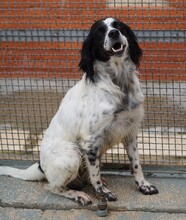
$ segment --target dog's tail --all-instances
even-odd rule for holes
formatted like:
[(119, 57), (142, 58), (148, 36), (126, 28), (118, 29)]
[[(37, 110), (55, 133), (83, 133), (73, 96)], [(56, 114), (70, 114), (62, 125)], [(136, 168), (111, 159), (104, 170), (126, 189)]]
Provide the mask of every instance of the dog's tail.
[(32, 165), (31, 166), (24, 170), (16, 168), (9, 167), (5, 166), (0, 166), (0, 175), (9, 176), (16, 178), (17, 178), (29, 181), (39, 181), (45, 178), (45, 175), (41, 168), (39, 163), (36, 163)]

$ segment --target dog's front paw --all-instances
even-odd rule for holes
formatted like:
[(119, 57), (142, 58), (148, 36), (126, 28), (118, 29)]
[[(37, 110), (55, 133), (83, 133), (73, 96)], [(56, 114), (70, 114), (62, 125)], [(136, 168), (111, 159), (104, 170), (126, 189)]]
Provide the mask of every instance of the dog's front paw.
[(103, 187), (103, 191), (106, 197), (109, 202), (116, 201), (117, 201), (117, 198), (115, 194), (114, 194), (109, 190), (105, 187)]
[(111, 192), (107, 192), (106, 194), (105, 192), (105, 195), (107, 199), (109, 202), (116, 201), (117, 201), (117, 199), (116, 195)]
[(101, 197), (104, 196), (106, 197), (107, 201), (112, 202), (112, 201), (116, 201), (117, 199), (116, 195), (114, 194), (108, 189), (104, 186), (100, 187), (96, 190), (96, 193), (98, 197), (101, 196)]
[(149, 195), (158, 194), (159, 192), (155, 186), (148, 184), (146, 185), (142, 185), (139, 187), (139, 191), (145, 195)]

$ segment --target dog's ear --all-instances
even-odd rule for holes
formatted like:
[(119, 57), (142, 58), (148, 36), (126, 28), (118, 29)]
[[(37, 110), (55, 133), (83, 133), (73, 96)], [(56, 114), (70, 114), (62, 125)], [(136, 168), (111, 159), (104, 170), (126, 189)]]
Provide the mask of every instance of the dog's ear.
[(133, 31), (131, 30), (129, 26), (127, 26), (127, 35), (128, 35), (127, 39), (129, 43), (129, 51), (131, 59), (136, 65), (137, 66), (141, 65), (140, 64), (140, 59), (142, 55), (142, 50), (139, 46), (138, 41), (137, 43), (137, 38)]
[(79, 66), (80, 70), (81, 69), (84, 73), (85, 71), (86, 79), (88, 79), (93, 82), (94, 80), (94, 73), (93, 64), (95, 59), (93, 51), (93, 47), (92, 45), (91, 38), (90, 34), (89, 34), (84, 41), (83, 44), (81, 52), (81, 59), (78, 66)]

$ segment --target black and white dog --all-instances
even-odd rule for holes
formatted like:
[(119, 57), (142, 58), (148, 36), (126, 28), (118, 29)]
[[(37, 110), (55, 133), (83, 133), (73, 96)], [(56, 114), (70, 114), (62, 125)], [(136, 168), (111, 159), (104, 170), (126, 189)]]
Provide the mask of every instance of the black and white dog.
[(85, 73), (81, 80), (72, 88), (68, 91), (45, 133), (41, 146), (40, 159), (40, 163), (36, 163), (27, 169), (23, 170), (7, 167), (0, 167), (0, 175), (6, 175), (30, 181), (46, 179), (48, 180), (51, 191), (56, 194), (72, 199), (82, 205), (86, 205), (91, 203), (91, 199), (88, 195), (81, 191), (73, 190), (68, 187), (71, 182), (78, 177), (79, 170), (83, 162), (87, 169), (89, 174), (89, 179), (97, 194), (104, 193), (109, 201), (115, 201), (117, 197), (106, 188), (100, 175), (100, 159), (107, 149), (111, 148), (119, 143), (123, 143), (129, 157), (132, 167), (136, 184), (140, 191), (144, 194), (157, 194), (158, 190), (155, 187), (145, 180), (139, 160), (138, 152), (136, 144), (136, 139), (137, 133), (144, 115), (143, 105), (144, 97), (141, 90), (139, 80), (137, 76), (139, 74), (137, 70), (142, 52), (139, 46), (135, 35), (129, 26), (114, 18), (107, 18), (98, 21), (93, 24), (88, 35), (84, 41), (81, 53), (81, 59), (79, 65), (80, 69)]

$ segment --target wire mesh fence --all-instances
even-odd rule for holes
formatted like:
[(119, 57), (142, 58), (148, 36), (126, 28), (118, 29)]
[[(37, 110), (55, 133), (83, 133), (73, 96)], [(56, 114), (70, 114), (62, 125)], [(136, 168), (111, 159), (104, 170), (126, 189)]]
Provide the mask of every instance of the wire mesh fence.
[[(0, 127), (0, 159), (29, 160), (38, 160), (40, 143), (44, 132), (67, 90), (75, 84), (80, 78), (81, 74), (78, 70), (79, 51), (83, 41), (93, 21), (104, 17), (111, 16), (117, 17), (129, 25), (135, 32), (144, 53), (140, 68), (142, 88), (146, 96), (145, 107), (146, 113), (144, 122), (138, 136), (138, 146), (143, 164), (160, 165), (186, 165), (186, 84), (185, 61), (185, 4), (184, 0), (71, 0), (25, 0), (8, 0), (1, 2), (0, 9), (0, 57), (0, 98), (1, 102)], [(120, 145), (107, 152), (102, 161), (108, 163), (128, 163), (124, 149)]]

